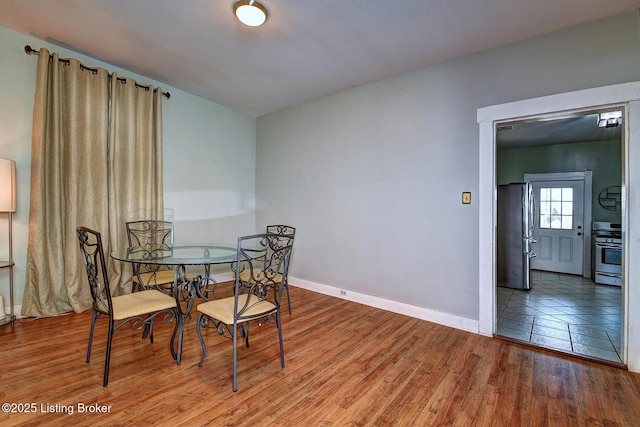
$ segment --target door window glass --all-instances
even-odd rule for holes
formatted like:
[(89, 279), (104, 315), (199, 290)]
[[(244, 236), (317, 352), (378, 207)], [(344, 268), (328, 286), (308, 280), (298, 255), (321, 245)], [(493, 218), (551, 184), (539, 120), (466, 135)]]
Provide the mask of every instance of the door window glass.
[(573, 229), (573, 188), (542, 187), (540, 190), (540, 219), (539, 223), (541, 228), (552, 229)]

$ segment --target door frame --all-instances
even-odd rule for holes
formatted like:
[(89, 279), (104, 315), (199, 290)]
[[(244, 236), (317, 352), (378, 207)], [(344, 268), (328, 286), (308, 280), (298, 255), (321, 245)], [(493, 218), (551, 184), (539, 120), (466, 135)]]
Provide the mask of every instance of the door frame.
[[(476, 113), (479, 126), (479, 261), (478, 265), (479, 287), (478, 333), (492, 337), (496, 329), (496, 204), (497, 197), (496, 180), (496, 160), (495, 127), (498, 122), (556, 117), (613, 107), (624, 107), (623, 137), (622, 216), (624, 258), (622, 295), (623, 299), (622, 339), (621, 358), (631, 372), (640, 372), (640, 328), (629, 328), (629, 324), (640, 325), (640, 310), (631, 310), (630, 307), (640, 307), (640, 255), (640, 220), (633, 221), (634, 226), (630, 227), (633, 218), (640, 218), (640, 167), (635, 165), (640, 165), (640, 81), (637, 81), (553, 95), (479, 108)], [(637, 260), (632, 264), (631, 259)]]
[(592, 274), (591, 267), (591, 232), (590, 225), (592, 221), (592, 171), (586, 171), (582, 172), (545, 173), (528, 174), (530, 173), (523, 174), (525, 182), (566, 181), (581, 181), (584, 183), (583, 206), (583, 247), (582, 276), (590, 278)]

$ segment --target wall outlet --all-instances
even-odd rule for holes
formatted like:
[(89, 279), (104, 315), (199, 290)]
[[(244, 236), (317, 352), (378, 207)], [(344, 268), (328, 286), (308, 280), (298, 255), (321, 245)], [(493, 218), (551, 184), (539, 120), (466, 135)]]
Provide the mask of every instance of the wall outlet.
[(346, 296), (347, 294), (346, 290), (342, 290), (341, 288), (340, 293), (341, 296)]
[(471, 192), (463, 192), (462, 195), (462, 203), (465, 204), (470, 204), (471, 202)]

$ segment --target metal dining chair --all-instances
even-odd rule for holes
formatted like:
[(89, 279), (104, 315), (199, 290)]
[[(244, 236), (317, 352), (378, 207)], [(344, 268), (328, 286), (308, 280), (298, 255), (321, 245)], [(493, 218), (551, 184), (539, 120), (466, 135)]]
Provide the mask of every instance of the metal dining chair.
[[(289, 246), (293, 247), (293, 244), (296, 230), (294, 227), (286, 225), (268, 225), (265, 232), (277, 235), (276, 246)], [(274, 277), (274, 281), (280, 286), (282, 286), (287, 296), (288, 313), (292, 314), (288, 282), (288, 272), (283, 271)], [(249, 272), (245, 271), (240, 271), (240, 281), (247, 281)]]
[(127, 325), (133, 330), (137, 331), (148, 328), (150, 341), (153, 344), (153, 323), (157, 321), (176, 323), (171, 340), (170, 348), (174, 359), (179, 361), (179, 355), (174, 349), (174, 342), (178, 335), (178, 313), (176, 299), (157, 290), (142, 290), (138, 292), (117, 296), (111, 295), (102, 242), (100, 233), (85, 227), (77, 227), (76, 231), (79, 242), (83, 262), (86, 270), (92, 298), (92, 317), (86, 359), (87, 364), (90, 360), (94, 329), (97, 319), (104, 316), (109, 320), (103, 380), (104, 388), (108, 385), (111, 350), (114, 333)]
[(197, 333), (202, 346), (202, 356), (198, 366), (203, 366), (206, 355), (206, 346), (202, 331), (209, 328), (224, 336), (229, 335), (233, 340), (233, 392), (237, 391), (238, 333), (245, 338), (246, 347), (249, 347), (249, 325), (252, 320), (262, 323), (275, 323), (278, 332), (281, 366), (285, 367), (280, 308), (283, 288), (275, 278), (287, 272), (292, 244), (282, 245), (275, 234), (266, 233), (238, 238), (236, 263), (234, 269), (245, 273), (246, 280), (240, 280), (240, 274), (236, 274), (234, 285), (234, 296), (211, 300), (200, 304), (196, 307), (199, 314), (196, 324)]
[[(147, 219), (135, 221), (126, 222), (127, 237), (130, 249), (134, 250), (138, 249), (142, 252), (147, 252), (155, 254), (164, 251), (170, 251), (173, 245), (173, 222)], [(175, 272), (171, 267), (155, 264), (147, 264), (133, 263), (133, 290), (156, 289), (166, 292), (169, 291), (175, 279)]]

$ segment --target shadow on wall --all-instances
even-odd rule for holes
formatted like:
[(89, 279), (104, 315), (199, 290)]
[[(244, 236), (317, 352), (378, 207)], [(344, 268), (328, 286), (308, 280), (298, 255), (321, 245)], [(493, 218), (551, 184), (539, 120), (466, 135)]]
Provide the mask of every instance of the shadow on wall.
[(167, 192), (164, 197), (165, 213), (171, 217), (174, 223), (174, 229), (175, 243), (217, 243), (235, 245), (237, 241), (238, 236), (255, 232), (255, 196), (251, 194), (245, 194), (235, 191), (207, 190), (201, 191)]
[(255, 211), (255, 194), (243, 194), (236, 191), (214, 190), (195, 190), (193, 191), (169, 192), (164, 194), (164, 204), (167, 210), (173, 210), (173, 219), (176, 221), (194, 221), (210, 219), (217, 219), (242, 215)]

